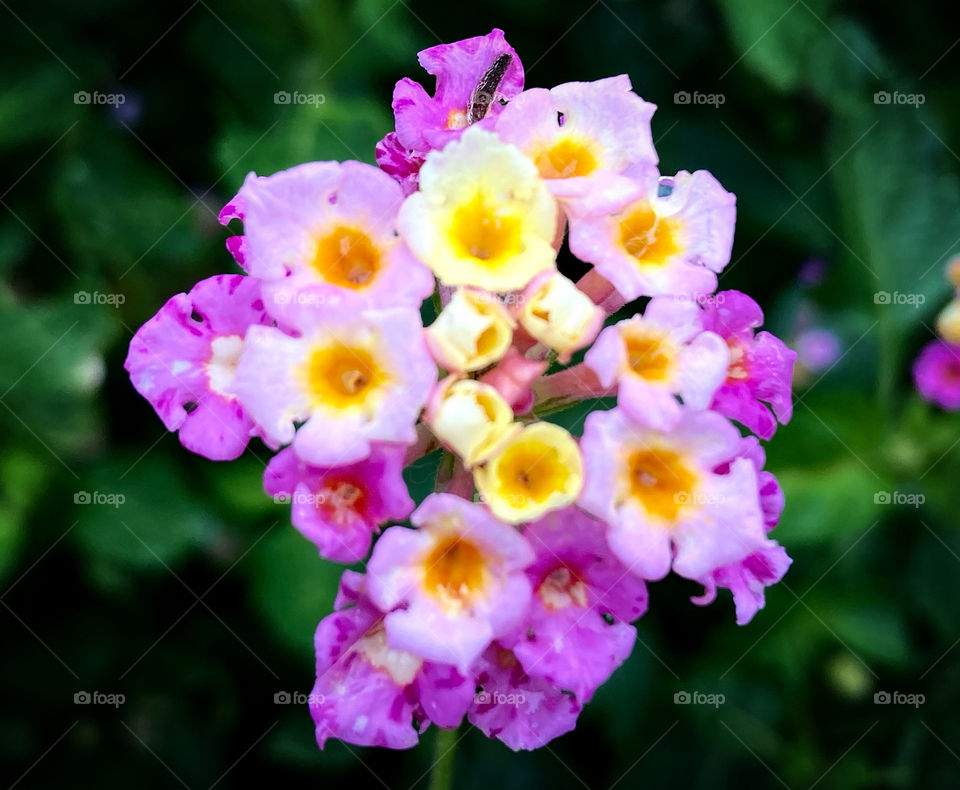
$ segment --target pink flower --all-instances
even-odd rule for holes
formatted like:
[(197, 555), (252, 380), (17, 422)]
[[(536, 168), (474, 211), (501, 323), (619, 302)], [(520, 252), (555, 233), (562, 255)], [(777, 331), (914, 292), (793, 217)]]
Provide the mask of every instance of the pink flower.
[(200, 281), (186, 294), (181, 293), (171, 298), (156, 315), (141, 327), (131, 341), (125, 367), (136, 390), (150, 402), (168, 430), (178, 431), (181, 445), (212, 460), (233, 460), (241, 455), (255, 428), (254, 420), (230, 391), (237, 363), (245, 344), (245, 337), (250, 326), (273, 323), (264, 311), (258, 280), (240, 275), (220, 275)]
[(554, 195), (559, 199), (582, 201), (589, 198), (596, 204), (615, 199), (617, 178), (631, 165), (656, 165), (657, 159), (650, 128), (650, 120), (656, 108), (632, 92), (630, 80), (626, 74), (591, 82), (570, 82), (550, 89), (534, 88), (521, 93), (505, 107), (496, 122), (496, 132), (505, 140), (516, 145), (533, 159)]
[(441, 148), (458, 137), (468, 125), (491, 118), (502, 110), (502, 102), (511, 99), (522, 90), (524, 77), (522, 65), (516, 53), (505, 40), (503, 31), (495, 29), (489, 34), (429, 48), (418, 53), (419, 64), (430, 74), (436, 76), (436, 89), (433, 97), (429, 96), (421, 85), (407, 78), (400, 80), (394, 89), (393, 106), (396, 122), (396, 147), (422, 153)]
[(498, 641), (505, 647), (511, 649), (529, 676), (541, 678), (553, 685), (573, 693), (578, 702), (586, 704), (596, 690), (629, 655), (635, 643), (636, 631), (629, 623), (639, 618), (647, 609), (647, 591), (643, 581), (631, 573), (611, 552), (607, 544), (604, 524), (572, 507), (548, 515), (525, 529), (524, 534), (537, 556), (527, 572), (534, 590), (527, 616), (513, 634)]
[(382, 614), (368, 601), (364, 588), (365, 576), (347, 570), (343, 576), (334, 612), (320, 622), (315, 637), (317, 677), (310, 700), (310, 710), (315, 723), (317, 740), (320, 747), (331, 737), (362, 746), (383, 746), (399, 750), (417, 745), (419, 734), (433, 721), (444, 727), (457, 727), (473, 699), (475, 683), (451, 667), (433, 664), (407, 652), (387, 646)]
[(608, 388), (618, 385), (618, 404), (632, 419), (647, 427), (669, 430), (681, 420), (681, 407), (674, 395), (681, 396), (686, 408), (707, 409), (716, 390), (726, 375), (728, 355), (724, 341), (716, 333), (703, 331), (702, 311), (695, 301), (662, 296), (652, 298), (642, 315), (636, 315), (604, 330), (584, 358), (585, 365), (593, 370), (601, 384)]
[[(781, 580), (792, 562), (783, 547), (771, 541), (767, 546), (751, 554), (741, 561), (717, 569), (700, 581), (704, 587), (704, 594), (691, 599), (696, 605), (708, 605), (715, 599), (718, 588), (727, 588), (732, 592), (736, 609), (736, 620), (739, 625), (746, 625), (765, 604), (764, 588)], [(748, 436), (742, 439), (739, 456), (752, 462), (758, 474), (758, 494), (765, 527), (768, 532), (778, 523), (784, 502), (782, 491), (775, 477), (769, 472), (763, 470), (765, 454), (756, 437)], [(729, 471), (729, 464), (724, 464), (716, 468), (717, 473), (724, 474)]]
[(526, 611), (531, 591), (524, 569), (534, 558), (528, 542), (513, 528), (495, 519), (486, 508), (450, 494), (431, 494), (410, 518), (417, 530), (395, 527), (387, 529), (378, 541), (368, 564), (370, 597), (384, 613), (389, 644), (427, 659), (456, 665), (464, 672), (491, 641), (514, 628)]
[(745, 294), (732, 290), (718, 293), (707, 302), (704, 319), (705, 328), (719, 334), (728, 344), (730, 357), (726, 380), (715, 394), (711, 408), (741, 423), (764, 439), (770, 439), (775, 432), (777, 423), (786, 424), (792, 417), (792, 386), (793, 369), (797, 354), (771, 333), (754, 331), (763, 324), (763, 312), (757, 303)]
[(415, 423), (438, 374), (424, 343), (419, 312), (411, 307), (370, 311), (353, 299), (331, 295), (324, 306), (302, 305), (286, 319), (301, 335), (295, 338), (274, 327), (257, 327), (249, 333), (233, 384), (233, 390), (268, 438), (279, 445), (292, 442), (298, 456), (314, 466), (329, 467), (352, 463), (369, 456), (371, 442), (411, 443), (416, 440)]
[(372, 165), (349, 161), (308, 163), (263, 178), (250, 173), (231, 206), (239, 207), (226, 216), (241, 216), (245, 224), (242, 251), (243, 263), (251, 274), (262, 279), (265, 305), (271, 313), (282, 320), (301, 303), (323, 303), (325, 292), (354, 294), (370, 307), (417, 306), (432, 292), (435, 284), (429, 271), (417, 262), (395, 232), (395, 221), (404, 194), (395, 181)]
[(303, 535), (316, 544), (322, 557), (335, 561), (349, 563), (361, 561), (369, 551), (372, 536), (387, 520), (404, 520), (415, 508), (402, 476), (404, 448), (396, 445), (373, 444), (370, 455), (361, 461), (344, 466), (324, 468), (313, 466), (299, 459), (291, 448), (285, 449), (272, 458), (264, 473), (264, 488), (269, 495), (292, 502), (292, 523)]
[[(758, 496), (756, 469), (750, 460), (736, 457), (740, 448), (740, 435), (730, 422), (712, 411), (694, 412), (685, 409), (677, 426), (670, 432), (651, 430), (635, 423), (620, 409), (593, 413), (587, 417), (581, 445), (586, 467), (586, 482), (579, 501), (581, 507), (609, 524), (608, 539), (612, 550), (626, 566), (643, 578), (657, 580), (670, 570), (695, 581), (724, 566), (741, 561), (754, 552), (768, 547)], [(716, 474), (715, 467), (729, 463), (727, 474)]]
[(542, 678), (527, 675), (517, 658), (511, 651), (494, 642), (473, 666), (472, 673), (478, 688), (475, 702), (468, 712), (468, 720), (488, 737), (496, 737), (515, 751), (540, 748), (553, 739), (574, 729), (582, 705), (573, 694), (567, 693)]
[(926, 345), (913, 364), (913, 376), (918, 393), (925, 399), (949, 411), (960, 409), (960, 345), (950, 344), (938, 338)]
[(716, 287), (717, 275), (730, 260), (736, 215), (735, 196), (729, 193), (707, 171), (679, 172), (675, 177), (661, 178), (655, 166), (646, 164), (630, 168), (626, 173), (634, 180), (612, 213), (571, 213), (570, 218), (570, 250), (581, 260), (594, 264), (598, 273), (608, 280), (627, 301), (643, 296), (666, 294), (690, 296), (711, 293)]

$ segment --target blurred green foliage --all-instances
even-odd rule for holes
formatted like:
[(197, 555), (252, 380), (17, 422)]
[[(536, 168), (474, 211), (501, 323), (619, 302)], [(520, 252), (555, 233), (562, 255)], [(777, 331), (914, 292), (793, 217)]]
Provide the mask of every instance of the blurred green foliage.
[[(941, 267), (959, 249), (960, 54), (947, 4), (800, 0), (704, 0), (490, 3), (455, 8), (433, 0), (135, 3), (112, 0), (36, 4), (0, 1), (0, 437), (0, 619), (2, 623), (0, 761), (7, 786), (236, 786), (242, 783), (334, 785), (381, 780), (388, 787), (422, 786), (432, 763), (432, 733), (411, 753), (390, 753), (332, 744), (318, 752), (305, 706), (274, 705), (274, 693), (310, 690), (313, 628), (330, 606), (339, 569), (322, 561), (259, 487), (266, 449), (258, 445), (233, 465), (216, 465), (188, 455), (131, 388), (121, 365), (131, 333), (171, 295), (216, 272), (235, 270), (215, 215), (250, 170), (266, 174), (310, 159), (372, 159), (374, 143), (391, 127), (391, 85), (403, 75), (420, 79), (416, 51), (501, 26), (525, 63), (529, 87), (629, 72), (639, 93), (660, 106), (653, 126), (664, 170), (707, 168), (739, 197), (738, 242), (720, 287), (745, 289), (765, 306), (769, 329), (791, 339), (804, 323), (828, 327), (840, 336), (844, 355), (825, 373), (800, 375), (795, 418), (769, 445), (769, 465), (783, 482), (788, 505), (776, 534), (796, 560), (751, 626), (737, 628), (729, 595), (704, 610), (688, 604), (697, 586), (675, 579), (656, 584), (633, 656), (587, 707), (577, 731), (536, 753), (516, 755), (472, 730), (459, 742), (457, 787), (631, 786), (887, 788), (956, 787), (960, 749), (960, 641), (959, 419), (923, 405), (912, 391), (908, 368), (947, 293)], [(126, 695), (121, 707), (74, 705), (74, 693), (95, 690)], [(433, 483), (436, 457), (406, 471), (419, 500)], [(673, 704), (680, 690), (726, 695), (721, 707)], [(320, 106), (274, 104), (278, 90), (324, 94)], [(879, 691), (926, 695), (923, 706), (873, 704)], [(920, 508), (877, 503), (878, 491), (924, 495)], [(725, 96), (720, 106), (675, 103), (678, 90)], [(922, 105), (874, 103), (877, 91), (923, 94)], [(880, 291), (924, 295), (923, 306), (875, 303)], [(75, 103), (76, 92), (125, 95), (123, 106)], [(797, 275), (812, 257), (826, 262), (823, 282), (807, 284)], [(123, 505), (81, 504), (84, 492), (124, 496)], [(553, 417), (578, 430), (583, 412)]]

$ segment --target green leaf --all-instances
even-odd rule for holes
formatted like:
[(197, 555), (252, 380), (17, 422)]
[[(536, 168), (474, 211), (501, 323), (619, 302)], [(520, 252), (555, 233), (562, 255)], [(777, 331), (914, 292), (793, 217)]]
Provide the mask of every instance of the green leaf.
[(786, 506), (776, 533), (779, 541), (787, 546), (835, 541), (839, 537), (866, 530), (880, 517), (881, 511), (875, 500), (877, 493), (886, 487), (855, 459), (848, 458), (810, 468), (792, 468), (776, 470), (777, 477), (784, 491)]
[(198, 549), (212, 547), (223, 535), (222, 526), (198, 495), (188, 488), (183, 474), (176, 465), (166, 461), (158, 454), (149, 454), (138, 462), (136, 456), (118, 457), (93, 465), (70, 495), (73, 499), (73, 516), (80, 522), (71, 535), (91, 561), (103, 562), (122, 568), (166, 574), (165, 566), (172, 569), (189, 554)]
[(343, 567), (319, 557), (316, 547), (286, 522), (281, 524), (272, 530), (252, 552), (243, 566), (250, 582), (250, 593), (254, 604), (279, 639), (294, 653), (306, 659), (313, 654), (312, 636), (318, 624), (332, 609)]
[(830, 0), (809, 3), (809, 7), (794, 0), (721, 0), (720, 5), (725, 17), (737, 58), (743, 61), (732, 68), (746, 67), (757, 73), (778, 90), (785, 91), (795, 89), (802, 81), (813, 43), (827, 32), (817, 17), (823, 17), (831, 4)]

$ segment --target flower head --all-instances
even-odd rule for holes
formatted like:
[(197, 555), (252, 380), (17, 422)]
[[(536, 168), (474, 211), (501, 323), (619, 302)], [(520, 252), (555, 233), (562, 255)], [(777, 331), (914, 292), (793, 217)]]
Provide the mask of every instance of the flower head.
[(417, 744), (419, 734), (433, 721), (445, 727), (457, 726), (473, 699), (474, 683), (452, 667), (432, 664), (409, 652), (388, 645), (382, 614), (367, 599), (365, 577), (347, 570), (343, 576), (334, 612), (320, 622), (315, 635), (317, 677), (310, 700), (310, 708), (315, 724), (317, 741), (321, 748), (331, 736), (357, 745), (409, 748)]
[(372, 536), (385, 521), (405, 519), (415, 507), (402, 477), (404, 449), (399, 445), (373, 445), (367, 458), (351, 464), (326, 468), (313, 466), (301, 460), (291, 448), (286, 448), (272, 458), (264, 472), (264, 488), (269, 495), (292, 502), (292, 523), (302, 534), (317, 545), (321, 556), (334, 561), (351, 563), (361, 561), (369, 551)]
[(702, 311), (695, 301), (662, 296), (651, 299), (642, 315), (636, 315), (604, 330), (584, 358), (585, 365), (593, 370), (604, 387), (618, 386), (618, 404), (634, 420), (647, 427), (669, 430), (681, 420), (681, 406), (674, 396), (681, 395), (685, 406), (697, 409), (707, 409), (717, 388), (725, 378), (728, 360), (727, 346), (718, 335), (703, 330)]
[(434, 290), (433, 276), (413, 257), (395, 232), (397, 214), (404, 195), (395, 181), (372, 165), (349, 161), (308, 163), (263, 178), (250, 173), (234, 202), (243, 206), (244, 235), (243, 258), (249, 272), (263, 281), (265, 304), (272, 314), (283, 319), (300, 304), (313, 301), (322, 304), (326, 293), (345, 293), (359, 298), (369, 307), (416, 306)]
[[(610, 547), (625, 565), (645, 579), (661, 579), (671, 568), (685, 578), (700, 579), (716, 569), (739, 561), (767, 544), (758, 498), (756, 470), (750, 461), (736, 457), (741, 439), (732, 424), (716, 413), (684, 411), (680, 423), (669, 433), (641, 427), (619, 409), (589, 414), (581, 443), (586, 465), (586, 481), (579, 505), (608, 524)], [(729, 462), (727, 474), (716, 474), (715, 467)]]
[(405, 77), (397, 83), (393, 97), (397, 142), (403, 148), (416, 152), (438, 149), (459, 138), (465, 128), (500, 113), (504, 101), (511, 99), (522, 90), (524, 78), (523, 69), (517, 54), (504, 39), (503, 31), (494, 28), (489, 34), (429, 48), (418, 53), (419, 64), (430, 74), (437, 78), (435, 95), (430, 98), (420, 84)]
[(389, 644), (431, 660), (453, 664), (465, 671), (493, 639), (510, 631), (523, 616), (530, 598), (530, 583), (522, 571), (534, 559), (528, 543), (517, 531), (494, 518), (485, 508), (450, 494), (431, 494), (410, 518), (417, 531), (395, 526), (386, 530), (378, 541), (368, 565), (370, 597), (383, 612)]
[(574, 729), (582, 704), (575, 696), (541, 678), (528, 675), (514, 653), (495, 642), (486, 651), (473, 666), (472, 671), (478, 689), (474, 703), (468, 711), (468, 720), (489, 737), (495, 737), (515, 751), (540, 748), (553, 739)]
[[(765, 546), (738, 562), (716, 569), (700, 581), (704, 586), (704, 594), (691, 600), (698, 605), (706, 605), (714, 601), (718, 588), (731, 589), (736, 609), (736, 621), (738, 625), (746, 625), (765, 604), (765, 588), (781, 580), (792, 562), (783, 547), (772, 541)], [(747, 436), (742, 439), (738, 457), (747, 459), (753, 464), (758, 476), (758, 495), (765, 528), (769, 532), (778, 522), (783, 506), (783, 494), (775, 477), (769, 472), (763, 470), (766, 455), (755, 436)], [(723, 464), (714, 471), (723, 474), (729, 471), (729, 464)]]
[(913, 368), (913, 376), (917, 390), (922, 397), (944, 409), (952, 411), (960, 408), (960, 345), (954, 345), (938, 339), (926, 345), (914, 363)]
[(671, 178), (661, 178), (652, 164), (630, 168), (632, 183), (613, 212), (590, 212), (570, 215), (570, 249), (580, 259), (594, 264), (598, 272), (612, 283), (625, 300), (662, 294), (695, 296), (712, 292), (717, 286), (716, 274), (729, 263), (736, 215), (735, 197), (724, 190), (712, 175), (706, 171), (682, 172)]
[(550, 423), (536, 421), (510, 436), (492, 457), (474, 470), (474, 480), (481, 497), (495, 516), (509, 523), (520, 523), (535, 520), (550, 511), (566, 506), (575, 500), (583, 486), (583, 461), (576, 441), (565, 429)]
[(770, 439), (775, 432), (777, 423), (786, 424), (792, 417), (792, 393), (791, 388), (796, 352), (786, 347), (782, 341), (766, 331), (756, 332), (756, 328), (763, 324), (763, 312), (754, 300), (739, 291), (724, 291), (709, 300), (705, 309), (704, 326), (724, 338), (729, 349), (729, 361), (726, 379), (715, 394), (711, 408), (720, 413), (745, 425), (763, 439)]
[(516, 145), (532, 159), (554, 195), (560, 199), (584, 199), (590, 196), (596, 203), (616, 185), (612, 183), (631, 165), (657, 164), (657, 156), (652, 140), (650, 121), (656, 107), (632, 93), (629, 76), (621, 75), (592, 82), (575, 82), (559, 85), (549, 90), (538, 88), (528, 90), (513, 99), (497, 118), (496, 131), (503, 139)]
[(260, 327), (249, 333), (232, 388), (269, 438), (279, 444), (292, 442), (299, 457), (315, 466), (337, 466), (360, 460), (370, 454), (370, 442), (411, 443), (415, 438), (415, 423), (438, 374), (423, 342), (419, 313), (412, 309), (366, 310), (354, 301), (331, 298), (322, 309), (303, 310), (290, 316), (291, 325), (301, 333), (295, 338), (274, 327)]
[(131, 342), (125, 366), (137, 391), (149, 401), (168, 429), (178, 431), (181, 445), (212, 460), (233, 460), (241, 455), (255, 429), (254, 419), (232, 393), (232, 385), (249, 326), (273, 323), (264, 310), (258, 280), (240, 275), (220, 275), (198, 282), (189, 293), (173, 296), (154, 317), (140, 328)]
[(572, 693), (580, 703), (586, 703), (596, 690), (629, 655), (636, 641), (636, 631), (629, 623), (643, 615), (647, 607), (647, 591), (643, 581), (631, 573), (611, 552), (607, 544), (605, 525), (573, 507), (553, 512), (525, 529), (524, 534), (537, 556), (526, 572), (533, 586), (533, 594), (527, 616), (513, 634), (499, 641), (511, 649), (528, 675), (541, 678)]
[(558, 220), (556, 203), (532, 162), (515, 147), (503, 142), (495, 134), (472, 126), (456, 141), (428, 156), (420, 172), (420, 189), (405, 200), (400, 210), (398, 223), (401, 236), (420, 261), (429, 266), (444, 285), (469, 285), (495, 292), (503, 292), (523, 288), (536, 274), (555, 267), (556, 251), (553, 246)]

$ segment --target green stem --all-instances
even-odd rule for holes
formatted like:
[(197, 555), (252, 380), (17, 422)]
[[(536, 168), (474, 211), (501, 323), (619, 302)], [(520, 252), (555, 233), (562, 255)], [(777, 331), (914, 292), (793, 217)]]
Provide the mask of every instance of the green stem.
[(451, 790), (453, 786), (453, 772), (458, 734), (458, 730), (437, 728), (437, 734), (435, 740), (435, 761), (429, 786), (430, 790)]

